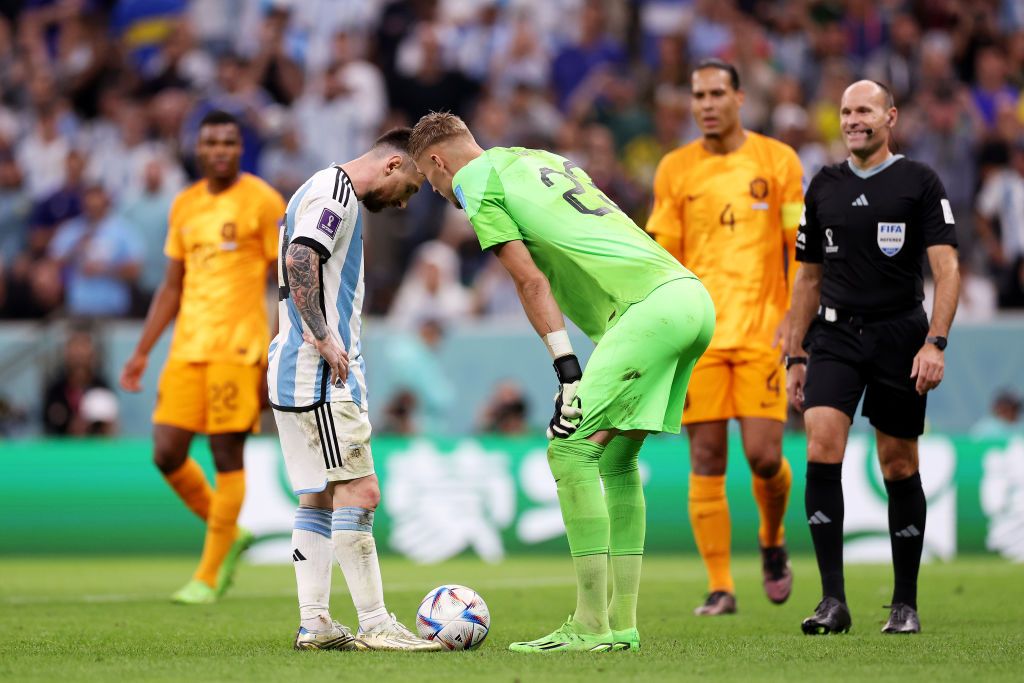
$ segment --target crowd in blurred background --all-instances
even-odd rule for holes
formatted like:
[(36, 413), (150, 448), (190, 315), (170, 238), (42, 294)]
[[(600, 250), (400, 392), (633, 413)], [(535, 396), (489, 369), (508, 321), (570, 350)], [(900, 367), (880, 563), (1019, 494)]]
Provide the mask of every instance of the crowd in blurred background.
[[(785, 141), (798, 151), (808, 180), (821, 166), (844, 158), (837, 107), (843, 88), (860, 76), (889, 83), (900, 107), (897, 150), (932, 166), (945, 184), (957, 220), (964, 285), (958, 320), (988, 320), (1000, 310), (1024, 305), (1024, 0), (0, 0), (0, 319), (139, 317), (163, 274), (167, 210), (175, 194), (197, 176), (192, 150), (200, 118), (213, 108), (227, 110), (243, 121), (243, 170), (258, 174), (288, 196), (316, 169), (358, 156), (383, 129), (412, 123), (429, 110), (449, 110), (466, 118), (482, 146), (517, 145), (551, 148), (586, 169), (601, 189), (642, 226), (650, 206), (652, 176), (662, 155), (698, 135), (688, 109), (690, 64), (713, 55), (737, 64), (745, 89), (744, 126)], [(387, 316), (411, 330), (479, 317), (520, 315), (514, 289), (492, 257), (481, 253), (465, 217), (430, 191), (420, 192), (406, 211), (366, 216), (367, 314)]]
[[(930, 164), (944, 180), (956, 215), (967, 278), (960, 318), (987, 318), (999, 307), (1024, 306), (1024, 98), (1024, 3), (1019, 0), (830, 0), (651, 0), (632, 2), (574, 0), (25, 0), (0, 2), (0, 269), (0, 315), (9, 319), (51, 316), (140, 316), (163, 271), (162, 245), (168, 207), (175, 193), (196, 176), (192, 151), (198, 120), (213, 107), (228, 110), (244, 121), (244, 169), (261, 175), (287, 196), (316, 169), (357, 156), (382, 129), (412, 122), (430, 110), (448, 109), (468, 119), (481, 144), (550, 147), (585, 167), (604, 191), (641, 224), (650, 204), (652, 174), (662, 154), (697, 135), (689, 114), (689, 64), (712, 55), (735, 62), (743, 78), (745, 126), (780, 138), (798, 150), (808, 178), (822, 165), (843, 158), (836, 107), (843, 87), (860, 76), (889, 82), (902, 112), (897, 137), (901, 152)], [(367, 233), (368, 312), (414, 323), (426, 303), (440, 321), (515, 312), (514, 294), (488, 257), (481, 254), (464, 219), (425, 191), (406, 213), (375, 217)]]

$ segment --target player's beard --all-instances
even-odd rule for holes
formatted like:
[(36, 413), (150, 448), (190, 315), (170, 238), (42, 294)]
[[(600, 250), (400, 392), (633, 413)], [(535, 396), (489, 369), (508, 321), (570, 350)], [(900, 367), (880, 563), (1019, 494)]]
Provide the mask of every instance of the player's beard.
[(361, 200), (364, 207), (369, 211), (375, 213), (379, 212), (386, 208), (394, 206), (394, 204), (385, 200), (384, 194), (381, 190), (377, 189), (368, 192)]

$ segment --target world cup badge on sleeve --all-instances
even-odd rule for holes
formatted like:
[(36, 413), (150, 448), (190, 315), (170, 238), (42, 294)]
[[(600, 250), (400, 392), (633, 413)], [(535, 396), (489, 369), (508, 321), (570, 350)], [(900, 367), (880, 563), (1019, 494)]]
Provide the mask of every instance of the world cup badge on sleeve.
[(325, 208), (322, 213), (318, 222), (317, 229), (323, 232), (333, 239), (337, 233), (341, 220), (339, 216), (329, 209)]

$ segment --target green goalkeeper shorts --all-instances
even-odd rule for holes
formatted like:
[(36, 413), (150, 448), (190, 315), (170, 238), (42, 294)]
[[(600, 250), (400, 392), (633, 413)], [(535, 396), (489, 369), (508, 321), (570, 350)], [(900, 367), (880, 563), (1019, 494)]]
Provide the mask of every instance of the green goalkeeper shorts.
[(715, 310), (710, 295), (698, 279), (684, 278), (665, 283), (653, 291), (643, 300), (629, 307), (616, 324), (605, 333), (587, 363), (578, 391), (582, 413), (580, 426), (570, 439), (583, 439), (598, 431), (610, 429), (678, 433), (689, 379), (697, 361), (709, 345), (715, 328)]

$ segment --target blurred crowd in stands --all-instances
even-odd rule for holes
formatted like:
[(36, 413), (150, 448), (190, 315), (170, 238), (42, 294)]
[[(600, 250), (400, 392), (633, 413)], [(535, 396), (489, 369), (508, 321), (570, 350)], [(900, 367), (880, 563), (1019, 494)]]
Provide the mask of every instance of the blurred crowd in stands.
[[(163, 243), (168, 209), (176, 193), (198, 176), (192, 151), (200, 118), (214, 107), (232, 112), (243, 122), (244, 170), (261, 175), (288, 197), (316, 169), (360, 155), (377, 134), (395, 125), (409, 125), (430, 110), (450, 110), (466, 118), (483, 146), (520, 145), (550, 148), (586, 168), (599, 187), (642, 225), (651, 204), (651, 182), (659, 158), (698, 135), (689, 111), (689, 67), (703, 57), (718, 56), (737, 64), (745, 89), (744, 125), (792, 144), (803, 162), (807, 181), (821, 166), (844, 158), (837, 107), (843, 88), (859, 76), (889, 83), (901, 112), (896, 138), (901, 152), (930, 164), (943, 179), (956, 216), (964, 280), (959, 320), (984, 320), (1024, 300), (1024, 0), (0, 0), (0, 319), (141, 317), (164, 271)], [(492, 256), (481, 253), (463, 215), (425, 188), (405, 211), (366, 216), (367, 314), (388, 316), (411, 332), (387, 352), (397, 364), (427, 357), (450, 323), (477, 317), (522, 316), (514, 289)], [(56, 430), (96, 430), (116, 422), (82, 335), (67, 340), (66, 363), (46, 402)], [(450, 400), (444, 381), (389, 403), (390, 432), (415, 431)], [(523, 428), (524, 401), (511, 386), (504, 386), (480, 418), (481, 429), (512, 432)], [(92, 390), (97, 418), (61, 423), (62, 404), (78, 406)]]
[[(689, 64), (714, 55), (737, 64), (746, 94), (745, 127), (780, 138), (798, 150), (808, 179), (821, 165), (844, 158), (836, 108), (844, 86), (862, 75), (890, 83), (902, 113), (897, 131), (899, 151), (930, 164), (944, 180), (957, 219), (965, 279), (960, 319), (986, 319), (999, 308), (1024, 307), (1024, 3), (1020, 0), (636, 0), (25, 0), (0, 2), (0, 318), (140, 316), (161, 276), (167, 210), (176, 192), (197, 176), (192, 151), (198, 120), (213, 107), (228, 110), (244, 121), (244, 170), (261, 175), (287, 196), (316, 169), (357, 156), (379, 132), (434, 110), (450, 110), (466, 118), (482, 144), (548, 147), (578, 162), (610, 197), (642, 224), (650, 205), (652, 176), (661, 155), (697, 135), (689, 113)], [(464, 217), (430, 192), (421, 192), (406, 212), (371, 216), (367, 232), (367, 311), (416, 326), (424, 311), (441, 324), (474, 316), (516, 315), (515, 293), (491, 257), (480, 253)]]

